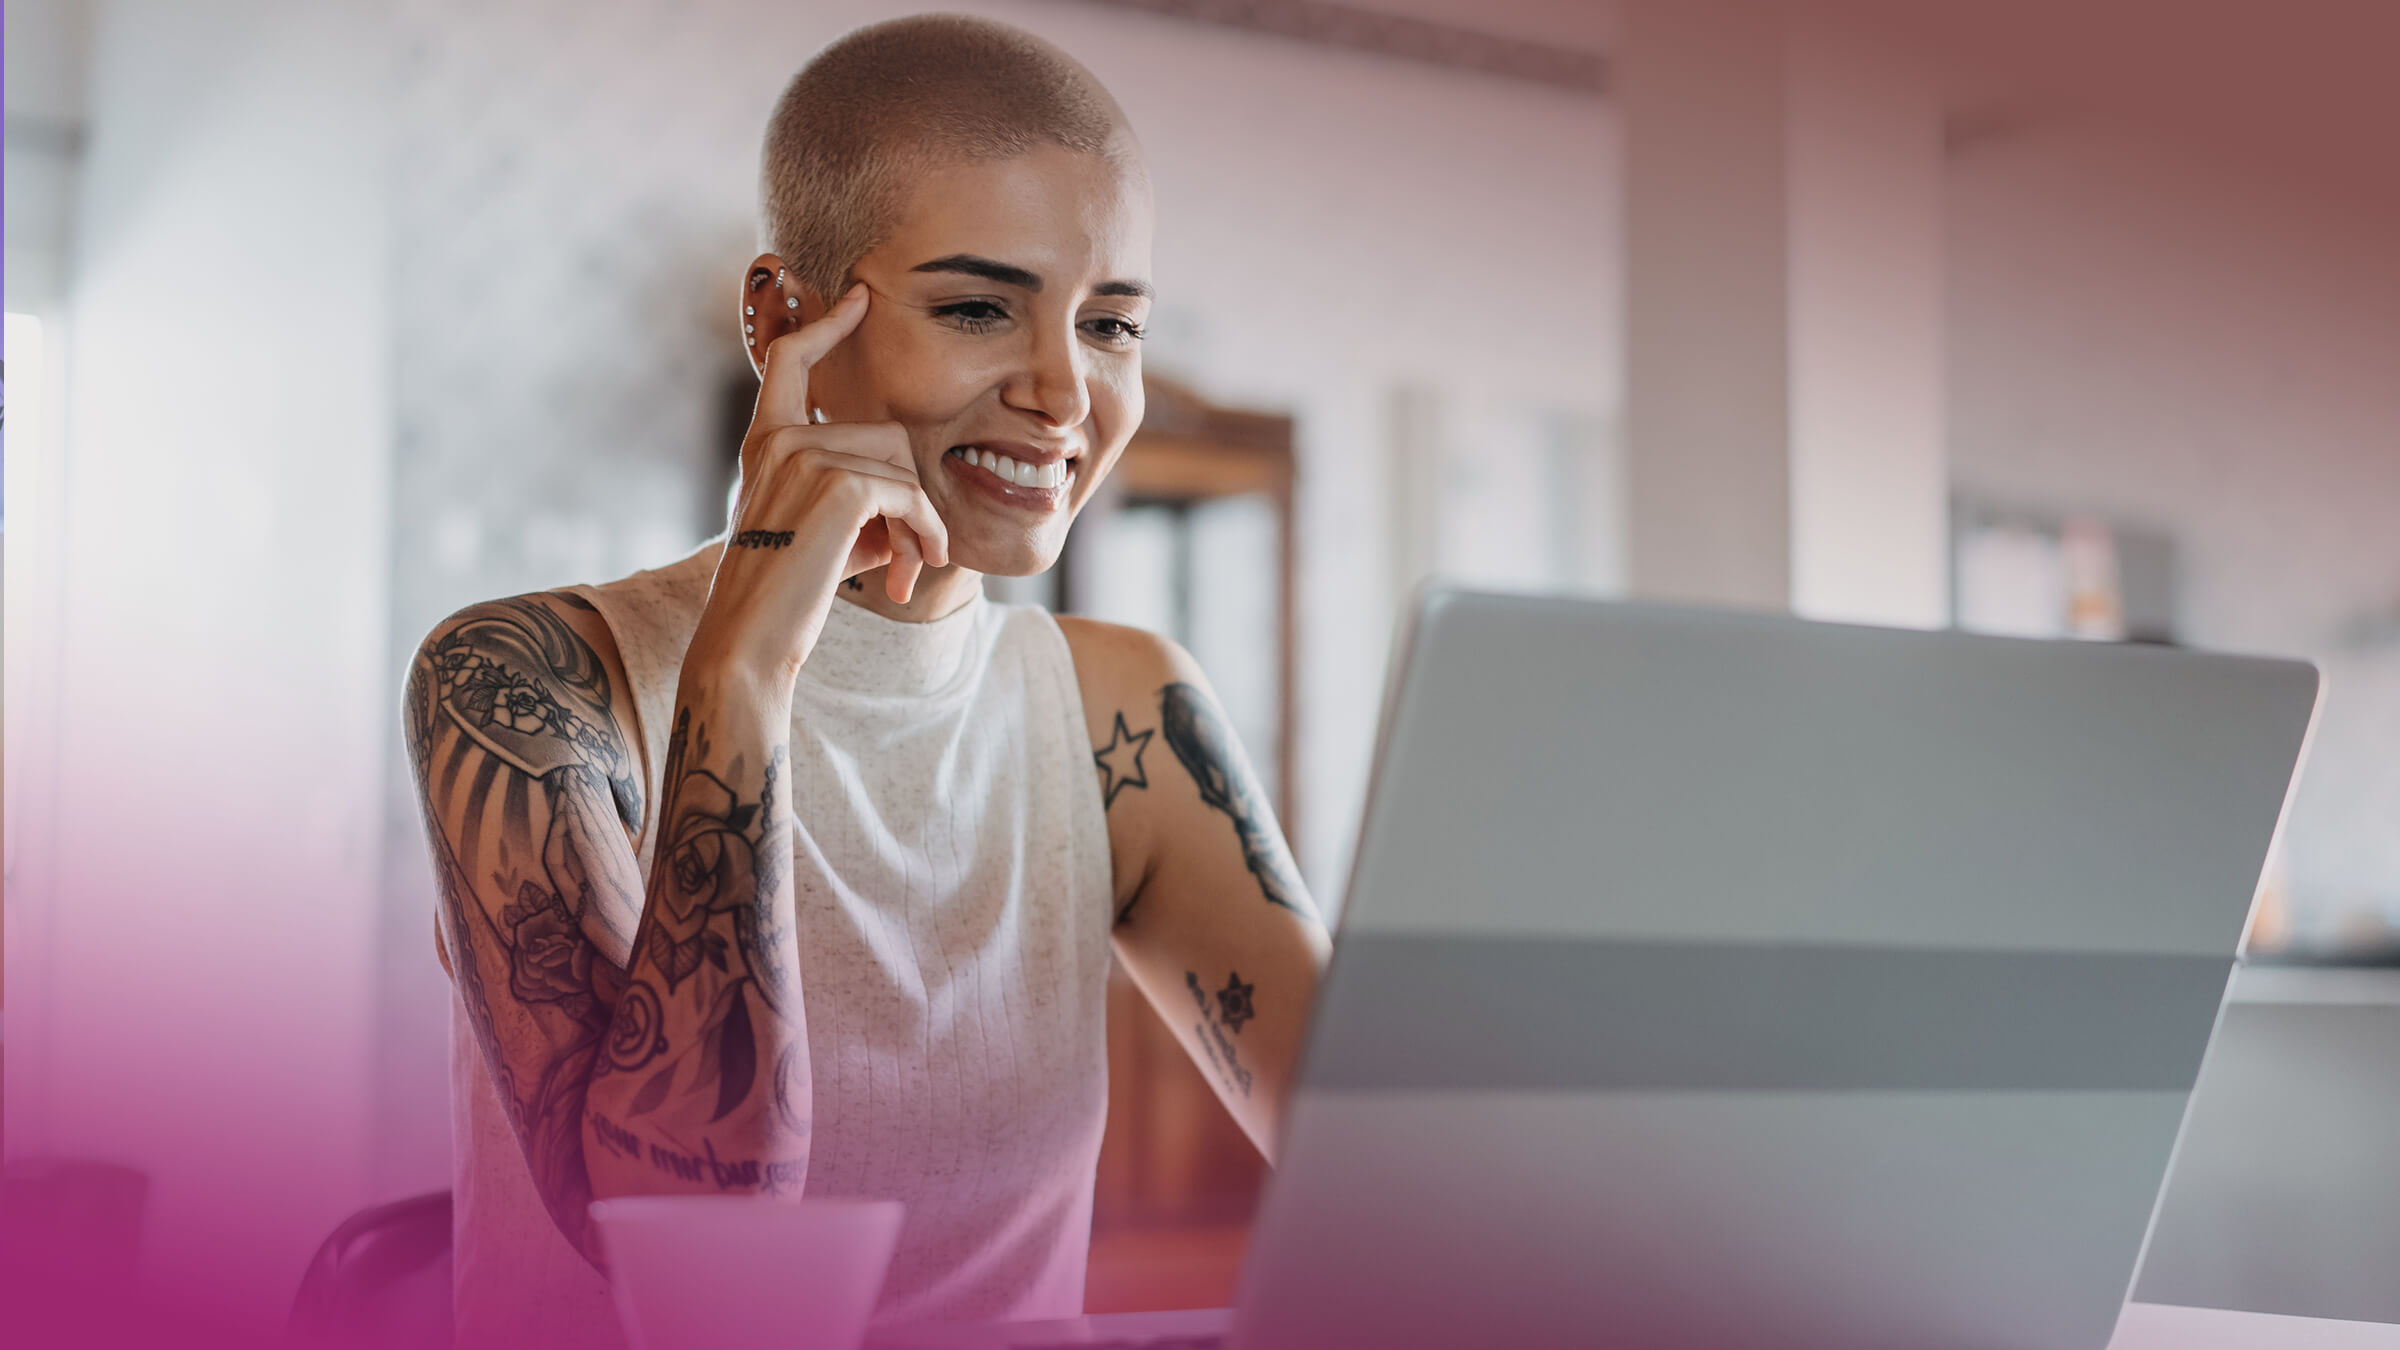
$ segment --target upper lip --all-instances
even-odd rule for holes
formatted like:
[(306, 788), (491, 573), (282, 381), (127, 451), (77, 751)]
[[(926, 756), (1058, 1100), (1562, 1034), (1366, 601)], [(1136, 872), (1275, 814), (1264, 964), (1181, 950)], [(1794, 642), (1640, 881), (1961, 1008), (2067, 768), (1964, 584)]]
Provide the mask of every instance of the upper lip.
[(1027, 443), (1001, 440), (980, 440), (959, 443), (960, 447), (989, 451), (1023, 463), (1039, 467), (1058, 461), (1076, 458), (1076, 452), (1064, 447), (1038, 447)]

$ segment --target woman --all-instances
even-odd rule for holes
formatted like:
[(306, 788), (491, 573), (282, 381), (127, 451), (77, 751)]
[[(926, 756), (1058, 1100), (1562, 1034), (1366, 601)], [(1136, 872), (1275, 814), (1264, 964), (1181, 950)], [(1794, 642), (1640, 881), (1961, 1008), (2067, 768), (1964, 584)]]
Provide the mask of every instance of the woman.
[(740, 279), (741, 338), (762, 382), (731, 528), (683, 561), (617, 581), (475, 605), (439, 625), (417, 653), (406, 702), (412, 754), (440, 879), (442, 955), (457, 988), (458, 1322), (462, 1344), (609, 1343), (616, 1335), (586, 1205), (595, 1196), (689, 1191), (900, 1198), (909, 1214), (882, 1306), (890, 1318), (1039, 1317), (1079, 1313), (1104, 1100), (1104, 989), (1112, 948), (1271, 1161), (1274, 1129), (1328, 942), (1255, 780), (1198, 670), (1175, 644), (1151, 634), (985, 601), (980, 576), (1043, 570), (1140, 422), (1152, 200), (1139, 149), (1114, 102), (1086, 70), (1038, 38), (985, 20), (924, 15), (850, 33), (794, 77), (767, 130), (762, 175), (763, 252)]

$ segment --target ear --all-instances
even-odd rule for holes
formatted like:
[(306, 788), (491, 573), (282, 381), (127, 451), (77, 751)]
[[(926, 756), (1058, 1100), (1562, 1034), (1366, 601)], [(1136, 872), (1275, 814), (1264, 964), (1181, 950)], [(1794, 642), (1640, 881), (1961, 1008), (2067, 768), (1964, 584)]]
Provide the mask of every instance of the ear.
[(784, 262), (774, 253), (761, 253), (745, 271), (739, 301), (741, 332), (744, 349), (755, 374), (763, 374), (766, 350), (774, 340), (823, 315), (829, 306), (795, 276), (789, 276)]

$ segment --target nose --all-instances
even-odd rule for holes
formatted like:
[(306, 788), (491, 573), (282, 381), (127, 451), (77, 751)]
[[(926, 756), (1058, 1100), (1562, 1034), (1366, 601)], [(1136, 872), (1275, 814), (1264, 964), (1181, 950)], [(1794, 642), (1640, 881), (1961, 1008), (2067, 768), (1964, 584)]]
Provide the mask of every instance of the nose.
[(1066, 325), (1042, 325), (1034, 332), (1024, 367), (1002, 389), (1004, 403), (1038, 415), (1058, 428), (1078, 427), (1089, 415), (1091, 408), (1085, 354), (1070, 320)]

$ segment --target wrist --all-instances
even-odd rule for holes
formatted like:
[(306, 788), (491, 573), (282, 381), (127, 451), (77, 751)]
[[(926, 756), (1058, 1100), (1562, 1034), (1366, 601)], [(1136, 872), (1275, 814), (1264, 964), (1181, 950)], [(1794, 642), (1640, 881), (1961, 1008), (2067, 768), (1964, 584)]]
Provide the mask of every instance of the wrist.
[(767, 645), (744, 641), (740, 632), (713, 625), (704, 616), (688, 645), (681, 669), (682, 699), (704, 686), (720, 702), (730, 699), (788, 705), (805, 652), (786, 642)]

